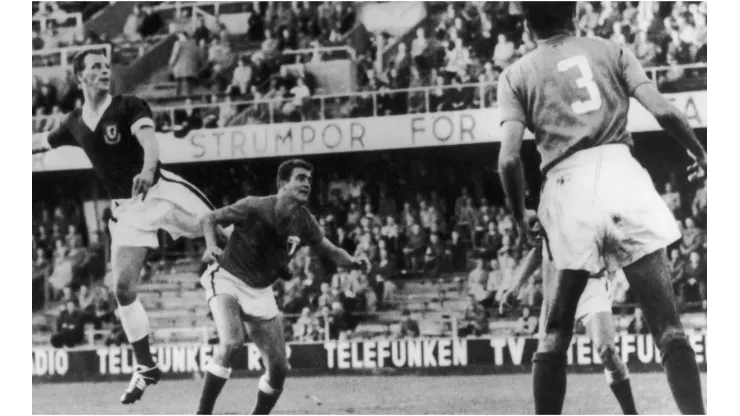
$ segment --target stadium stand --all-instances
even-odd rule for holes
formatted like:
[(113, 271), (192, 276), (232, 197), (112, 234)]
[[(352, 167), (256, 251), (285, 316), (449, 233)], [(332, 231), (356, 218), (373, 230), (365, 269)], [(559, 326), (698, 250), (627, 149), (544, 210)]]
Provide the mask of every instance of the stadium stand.
[[(115, 36), (83, 31), (98, 16), (105, 16), (105, 9), (90, 11), (86, 2), (43, 2), (34, 12), (33, 131), (47, 131), (58, 125), (64, 113), (82, 105), (69, 62), (74, 53), (87, 48), (104, 48), (116, 69), (129, 68), (133, 74), (148, 64), (149, 69), (123, 88), (153, 103), (158, 131), (184, 137), (191, 129), (458, 110), (496, 106), (496, 83), (502, 70), (535, 46), (522, 30), (520, 18), (503, 2), (428, 3), (427, 16), (401, 36), (373, 35), (364, 29), (356, 5), (350, 2), (199, 2), (168, 2), (131, 5)], [(517, 248), (513, 222), (506, 209), (465, 188), (403, 189), (424, 167), (395, 165), (394, 177), (379, 174), (386, 159), (373, 166), (370, 162), (352, 173), (330, 165), (329, 179), (318, 185), (312, 208), (329, 238), (352, 253), (365, 253), (374, 263), (370, 274), (335, 269), (306, 248), (290, 264), (291, 277), (273, 287), (286, 318), (287, 337), (296, 341), (447, 335), (466, 336), (518, 332), (521, 309), (499, 316), (497, 292), (510, 282), (522, 255)], [(54, 190), (34, 192), (33, 251), (33, 341), (35, 345), (75, 346), (91, 343), (119, 344), (125, 341), (115, 311), (115, 301), (107, 288), (110, 241), (106, 231), (87, 237), (88, 208)], [(577, 28), (582, 35), (608, 38), (632, 48), (662, 92), (706, 90), (706, 3), (655, 2), (655, 9), (639, 8), (632, 2), (581, 3)], [(142, 299), (152, 319), (155, 339), (170, 342), (213, 341), (214, 332), (197, 278), (202, 243), (175, 243), (162, 233), (162, 250), (155, 252), (145, 272)], [(706, 327), (706, 183), (682, 187), (673, 178), (660, 184), (666, 202), (682, 223), (683, 239), (671, 249), (673, 280), (687, 326)], [(232, 167), (206, 173), (211, 180), (202, 189), (220, 206), (261, 190), (254, 173)], [(621, 331), (634, 330), (634, 298), (623, 286), (615, 285), (615, 307)], [(519, 295), (519, 305), (537, 314), (542, 301), (541, 283), (535, 277)], [(336, 63), (351, 66), (344, 91), (332, 91), (325, 78)], [(92, 213), (105, 224), (110, 212)], [(74, 188), (73, 178), (57, 189)], [(71, 334), (62, 343), (59, 333)]]

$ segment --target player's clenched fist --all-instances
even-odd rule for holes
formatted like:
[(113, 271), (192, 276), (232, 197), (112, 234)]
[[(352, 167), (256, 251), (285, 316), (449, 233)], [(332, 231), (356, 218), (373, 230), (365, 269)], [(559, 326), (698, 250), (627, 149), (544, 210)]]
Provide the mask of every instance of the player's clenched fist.
[(135, 176), (133, 180), (132, 197), (142, 194), (142, 199), (146, 197), (146, 194), (149, 190), (153, 183), (154, 179), (154, 172), (146, 170)]
[(202, 258), (205, 263), (210, 264), (220, 261), (223, 254), (223, 250), (218, 247), (214, 246), (207, 246)]

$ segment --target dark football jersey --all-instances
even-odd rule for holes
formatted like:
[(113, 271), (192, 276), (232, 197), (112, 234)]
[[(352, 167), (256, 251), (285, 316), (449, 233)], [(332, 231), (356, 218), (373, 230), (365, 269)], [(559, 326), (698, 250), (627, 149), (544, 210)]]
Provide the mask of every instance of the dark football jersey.
[(504, 71), (499, 81), (498, 99), (502, 123), (506, 121), (521, 121), (534, 134), (538, 150), (542, 157), (541, 167), (543, 172), (577, 151), (606, 144), (621, 143), (632, 146), (632, 138), (627, 129), (627, 118), (630, 102), (630, 97), (638, 86), (651, 82), (639, 62), (627, 48), (610, 41), (598, 38), (580, 38), (568, 35), (559, 35), (541, 42), (536, 49), (520, 59)]
[[(54, 148), (67, 145), (81, 147), (89, 158), (94, 170), (112, 199), (131, 198), (133, 178), (142, 171), (144, 159), (144, 150), (133, 132), (145, 125), (153, 127), (151, 111), (147, 103), (133, 96), (114, 96), (101, 114), (99, 122), (92, 129), (83, 119), (83, 113), (80, 108), (69, 113), (58, 128), (48, 134), (49, 147)], [(154, 180), (159, 178), (159, 166)]]
[(257, 288), (266, 288), (274, 283), (300, 248), (308, 244), (313, 246), (322, 242), (324, 236), (320, 226), (312, 214), (303, 206), (296, 210), (284, 224), (278, 224), (275, 212), (277, 197), (273, 195), (265, 197), (246, 197), (229, 206), (217, 210), (215, 215), (233, 223), (234, 229), (229, 239), (220, 263), (223, 268), (252, 287)]

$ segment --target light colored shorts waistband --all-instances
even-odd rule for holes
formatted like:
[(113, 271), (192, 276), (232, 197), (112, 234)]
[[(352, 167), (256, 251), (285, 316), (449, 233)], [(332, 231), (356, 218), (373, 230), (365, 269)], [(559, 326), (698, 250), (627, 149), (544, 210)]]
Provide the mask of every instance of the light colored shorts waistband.
[(604, 162), (623, 161), (634, 161), (628, 146), (624, 144), (608, 144), (594, 147), (579, 151), (560, 162), (547, 172), (547, 177), (556, 176), (573, 169), (584, 168), (591, 166), (595, 166)]

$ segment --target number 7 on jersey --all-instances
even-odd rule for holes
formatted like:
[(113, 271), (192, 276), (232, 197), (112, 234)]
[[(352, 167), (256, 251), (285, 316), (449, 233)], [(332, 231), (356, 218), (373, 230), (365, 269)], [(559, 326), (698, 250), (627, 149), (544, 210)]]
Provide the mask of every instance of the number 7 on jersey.
[(578, 55), (558, 62), (557, 66), (558, 72), (564, 72), (573, 67), (577, 67), (581, 74), (580, 78), (576, 79), (576, 86), (580, 88), (585, 88), (588, 94), (589, 99), (585, 101), (577, 101), (571, 104), (573, 111), (577, 114), (585, 114), (600, 108), (601, 104), (601, 96), (597, 85), (593, 80), (593, 73), (586, 57), (582, 55)]

